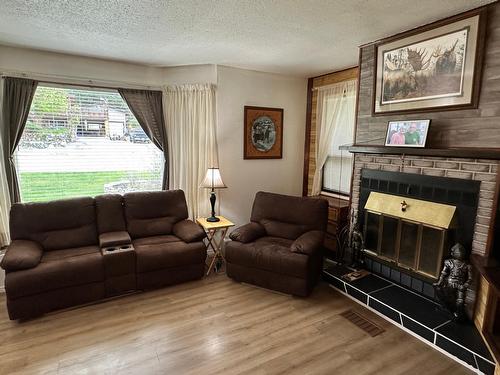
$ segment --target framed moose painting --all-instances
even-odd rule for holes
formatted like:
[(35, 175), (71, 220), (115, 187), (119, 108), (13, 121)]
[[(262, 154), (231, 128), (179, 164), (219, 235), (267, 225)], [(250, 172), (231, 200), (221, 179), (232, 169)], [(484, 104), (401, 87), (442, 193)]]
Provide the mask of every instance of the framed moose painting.
[(282, 159), (283, 129), (283, 109), (279, 108), (258, 107), (250, 106), (244, 106), (244, 159)]
[(375, 72), (373, 114), (412, 112), (453, 109), (477, 108), (486, 19), (484, 10), (476, 10), (397, 35), (378, 42), (375, 46)]

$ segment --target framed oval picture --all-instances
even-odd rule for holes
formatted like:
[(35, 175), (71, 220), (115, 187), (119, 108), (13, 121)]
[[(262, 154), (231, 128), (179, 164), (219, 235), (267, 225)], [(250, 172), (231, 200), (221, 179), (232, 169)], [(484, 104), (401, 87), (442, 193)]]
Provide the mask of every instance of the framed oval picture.
[(283, 109), (263, 107), (245, 106), (244, 109), (244, 159), (273, 159), (282, 158), (283, 128)]

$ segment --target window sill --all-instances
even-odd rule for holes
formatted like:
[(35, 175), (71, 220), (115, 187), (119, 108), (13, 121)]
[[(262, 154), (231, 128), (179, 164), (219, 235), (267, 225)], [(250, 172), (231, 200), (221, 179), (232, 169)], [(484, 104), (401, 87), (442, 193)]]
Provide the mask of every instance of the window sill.
[(350, 197), (351, 196), (342, 194), (329, 192), (327, 191), (321, 191), (319, 195), (333, 198), (337, 198), (342, 199), (348, 201), (350, 200)]

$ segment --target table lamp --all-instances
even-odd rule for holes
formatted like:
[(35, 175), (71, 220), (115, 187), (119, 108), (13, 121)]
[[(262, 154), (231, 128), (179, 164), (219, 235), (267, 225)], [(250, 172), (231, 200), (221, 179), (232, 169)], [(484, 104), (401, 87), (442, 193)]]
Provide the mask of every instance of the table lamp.
[(217, 222), (221, 220), (215, 216), (215, 209), (216, 195), (214, 189), (219, 188), (224, 188), (228, 187), (223, 183), (220, 173), (219, 168), (208, 168), (207, 172), (204, 179), (201, 184), (201, 187), (206, 188), (210, 188), (211, 190), (210, 200), (211, 208), (211, 216), (206, 219), (209, 222)]

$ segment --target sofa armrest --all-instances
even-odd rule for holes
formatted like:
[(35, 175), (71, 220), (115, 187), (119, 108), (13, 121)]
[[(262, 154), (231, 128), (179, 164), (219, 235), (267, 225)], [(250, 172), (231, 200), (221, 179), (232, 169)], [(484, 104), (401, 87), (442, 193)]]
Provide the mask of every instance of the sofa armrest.
[(173, 227), (173, 234), (178, 237), (183, 241), (187, 243), (201, 241), (206, 237), (206, 233), (200, 225), (190, 220), (183, 220), (176, 223)]
[(266, 235), (266, 231), (264, 227), (260, 224), (256, 222), (251, 222), (238, 228), (231, 232), (230, 236), (229, 236), (232, 240), (244, 243), (252, 242)]
[(303, 234), (294, 241), (291, 246), (291, 251), (297, 253), (305, 254), (307, 255), (311, 255), (321, 248), (324, 240), (325, 235), (323, 231), (313, 230), (315, 231), (309, 231)]
[(128, 232), (124, 231), (116, 231), (114, 232), (106, 232), (99, 235), (99, 243), (101, 248), (115, 246), (125, 245), (131, 243), (131, 238)]
[(14, 240), (8, 247), (0, 265), (3, 269), (9, 272), (33, 268), (39, 264), (43, 254), (43, 249), (37, 242), (26, 240)]

